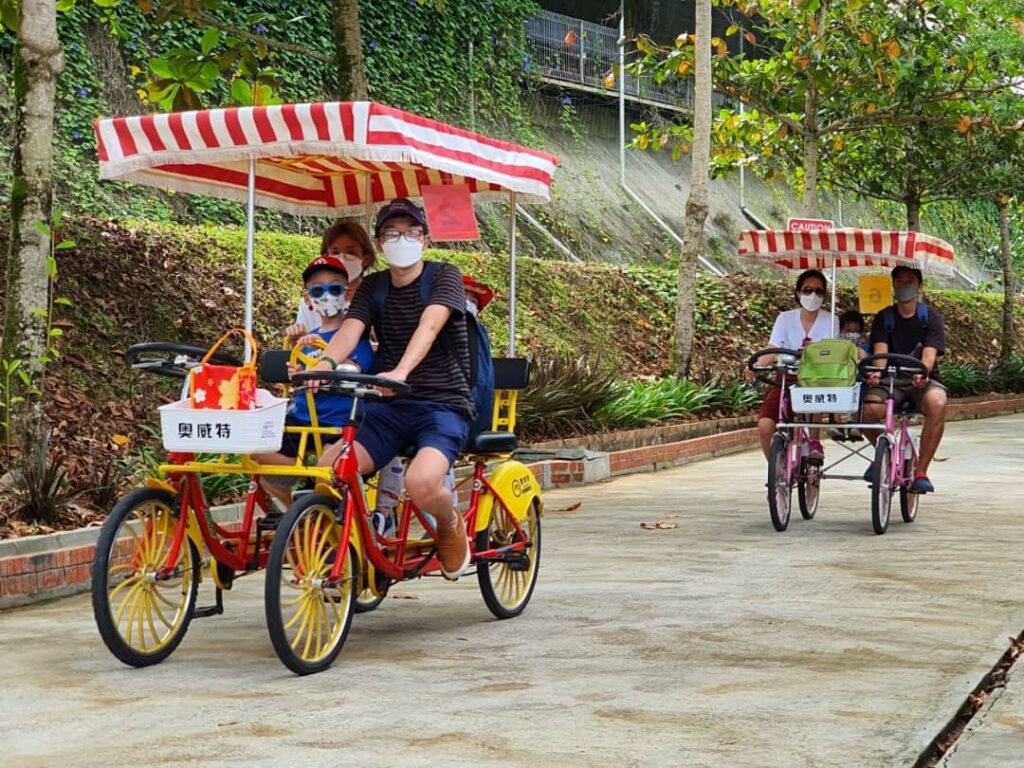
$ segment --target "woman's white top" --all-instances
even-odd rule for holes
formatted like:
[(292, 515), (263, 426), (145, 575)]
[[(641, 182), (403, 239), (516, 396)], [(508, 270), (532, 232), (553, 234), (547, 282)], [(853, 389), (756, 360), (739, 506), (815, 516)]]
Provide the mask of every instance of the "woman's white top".
[(814, 323), (809, 333), (805, 332), (800, 317), (802, 310), (798, 308), (780, 313), (777, 317), (773, 327), (769, 342), (770, 347), (800, 350), (805, 344), (805, 340), (814, 341), (837, 337), (839, 333), (839, 326), (838, 319), (834, 317), (826, 309), (819, 309)]

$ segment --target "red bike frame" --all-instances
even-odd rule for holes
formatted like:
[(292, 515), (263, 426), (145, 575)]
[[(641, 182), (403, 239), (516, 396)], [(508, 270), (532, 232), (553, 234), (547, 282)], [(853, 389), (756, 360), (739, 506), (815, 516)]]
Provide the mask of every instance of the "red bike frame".
[[(176, 488), (179, 501), (179, 519), (167, 558), (167, 564), (177, 563), (187, 532), (189, 517), (194, 519), (201, 533), (205, 546), (216, 561), (236, 571), (246, 571), (265, 567), (270, 545), (261, 548), (259, 541), (251, 535), (257, 507), (266, 515), (271, 509), (270, 499), (260, 485), (252, 479), (246, 497), (243, 516), (240, 526), (237, 530), (230, 530), (209, 519), (209, 508), (198, 474), (194, 472), (173, 473), (167, 480)], [(173, 452), (168, 455), (170, 464), (184, 464), (194, 460), (194, 454)], [(168, 565), (161, 572), (162, 576), (170, 577), (174, 566)], [(224, 541), (236, 543), (234, 547), (227, 546)]]

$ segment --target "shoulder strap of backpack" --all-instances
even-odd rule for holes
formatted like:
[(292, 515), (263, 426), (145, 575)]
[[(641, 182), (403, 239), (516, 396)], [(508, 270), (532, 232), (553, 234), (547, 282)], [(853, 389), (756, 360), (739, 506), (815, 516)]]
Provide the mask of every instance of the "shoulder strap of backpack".
[(425, 308), (428, 303), (434, 278), (442, 265), (438, 262), (428, 261), (424, 261), (423, 270), (420, 277), (420, 300), (421, 308)]
[(923, 331), (927, 331), (928, 327), (929, 315), (927, 305), (919, 301), (917, 304), (916, 311), (917, 317)]

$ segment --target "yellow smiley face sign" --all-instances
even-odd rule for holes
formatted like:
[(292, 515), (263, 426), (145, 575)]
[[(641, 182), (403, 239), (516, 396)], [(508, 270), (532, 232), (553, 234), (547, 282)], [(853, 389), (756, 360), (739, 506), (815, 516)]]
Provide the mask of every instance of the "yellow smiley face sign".
[(892, 293), (891, 280), (888, 274), (880, 275), (860, 275), (858, 279), (858, 287), (859, 309), (862, 314), (874, 314), (880, 311), (892, 303)]

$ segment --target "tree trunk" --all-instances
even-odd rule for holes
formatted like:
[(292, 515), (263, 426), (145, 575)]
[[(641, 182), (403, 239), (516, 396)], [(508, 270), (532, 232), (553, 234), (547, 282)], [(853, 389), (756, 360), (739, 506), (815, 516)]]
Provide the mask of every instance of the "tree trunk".
[(906, 208), (907, 230), (915, 232), (920, 231), (920, 220), (921, 200), (915, 197), (908, 197), (905, 201)]
[(819, 136), (817, 128), (817, 92), (812, 80), (808, 85), (805, 97), (803, 145), (804, 152), (803, 167), (804, 173), (803, 212), (807, 217), (816, 218), (820, 216), (820, 204), (818, 192)]
[(1004, 295), (1002, 321), (1002, 331), (1000, 359), (1006, 360), (1013, 354), (1014, 336), (1014, 311), (1015, 297), (1009, 222), (1009, 199), (1004, 197), (1000, 197), (995, 200), (999, 217), (1001, 263), (1003, 275)]
[[(56, 9), (53, 0), (21, 0), (19, 29), (14, 57), (13, 70), (16, 116), (11, 162), (12, 182), (10, 202), (11, 222), (8, 258), (5, 265), (6, 283), (6, 302), (3, 339), (0, 356), (5, 361), (22, 360), (32, 383), (18, 394), (24, 396), (37, 387), (47, 347), (46, 340), (49, 281), (50, 238), (48, 227), (36, 228), (50, 223), (52, 214), (52, 139), (57, 78), (64, 68), (64, 61), (56, 29)], [(38, 414), (38, 406), (25, 401), (19, 415)]]
[(677, 281), (676, 328), (676, 345), (677, 371), (682, 378), (689, 374), (694, 329), (695, 285), (699, 251), (703, 243), (704, 228), (709, 208), (709, 166), (712, 119), (711, 22), (711, 0), (696, 0), (694, 91), (694, 134), (691, 158), (691, 184), (685, 212), (684, 240)]
[(341, 100), (367, 101), (368, 90), (364, 64), (360, 29), (358, 0), (332, 0), (332, 9), (336, 53), (337, 97)]

